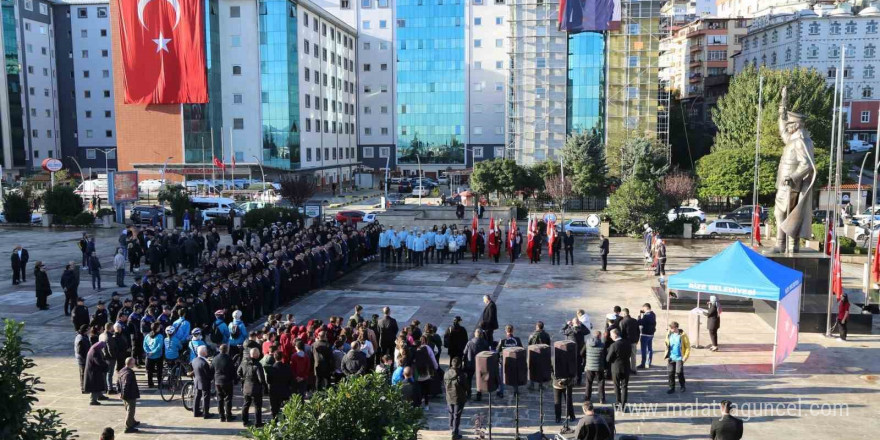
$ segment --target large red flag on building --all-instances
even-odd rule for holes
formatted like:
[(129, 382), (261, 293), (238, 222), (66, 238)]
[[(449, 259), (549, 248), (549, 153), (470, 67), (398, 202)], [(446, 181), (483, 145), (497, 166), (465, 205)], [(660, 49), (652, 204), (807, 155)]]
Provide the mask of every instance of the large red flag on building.
[(840, 253), (839, 244), (835, 250), (835, 254), (832, 263), (832, 291), (835, 295), (838, 301), (840, 300), (843, 293), (842, 281), (841, 268)]
[(473, 214), (472, 225), (472, 230), (470, 248), (471, 253), (477, 253), (477, 238), (478, 222), (477, 213), (475, 210)]
[(553, 256), (553, 247), (555, 242), (557, 238), (557, 234), (555, 225), (555, 221), (551, 219), (548, 222), (547, 226), (548, 246), (548, 255)]
[(124, 103), (129, 104), (159, 104), (208, 103), (205, 44), (204, 2), (200, 0), (118, 0), (119, 36), (122, 55), (124, 91)]
[(499, 252), (498, 246), (496, 243), (496, 238), (494, 218), (490, 216), (489, 232), (488, 237), (489, 245), (488, 243), (489, 255), (492, 256), (497, 255)]

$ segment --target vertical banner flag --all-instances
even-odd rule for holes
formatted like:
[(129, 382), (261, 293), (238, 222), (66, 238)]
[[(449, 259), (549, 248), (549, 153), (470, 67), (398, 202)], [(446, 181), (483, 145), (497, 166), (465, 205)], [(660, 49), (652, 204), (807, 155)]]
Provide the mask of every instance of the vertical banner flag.
[(828, 218), (827, 222), (827, 226), (828, 224), (824, 248), (826, 255), (831, 256), (831, 252), (833, 237), (834, 231), (833, 233), (832, 220)]
[(118, 0), (119, 35), (122, 54), (124, 92), (124, 103), (129, 104), (161, 104), (208, 103), (205, 44), (204, 2), (200, 0)]
[(469, 243), (471, 253), (477, 253), (477, 238), (478, 222), (477, 213), (475, 210), (473, 214), (472, 224), (472, 228), (471, 243)]
[(560, 0), (558, 19), (558, 26), (560, 31), (565, 31), (569, 34), (575, 34), (588, 31), (606, 31), (610, 29), (619, 29), (621, 18), (621, 0)]
[(527, 256), (531, 259), (532, 257), (534, 244), (534, 240), (533, 225), (534, 221), (530, 215), (528, 219), (527, 230)]
[(840, 250), (838, 245), (835, 250), (835, 254), (832, 263), (832, 293), (834, 293), (838, 301), (841, 299), (843, 292), (841, 271)]
[(510, 226), (508, 233), (508, 250), (511, 255), (513, 255), (515, 242), (516, 232), (516, 222), (515, 218), (511, 219)]
[(875, 246), (874, 253), (874, 259), (872, 263), (872, 267), (871, 271), (875, 282), (880, 282), (880, 236), (878, 236), (877, 246)]
[(552, 257), (554, 252), (553, 249), (554, 244), (557, 238), (557, 234), (556, 230), (555, 221), (551, 219), (548, 222), (547, 226), (548, 246), (548, 254)]
[(753, 232), (753, 236), (755, 240), (758, 244), (758, 246), (762, 246), (761, 239), (760, 217), (761, 209), (760, 205), (757, 205), (753, 210), (752, 226)]
[(492, 256), (496, 255), (500, 252), (496, 243), (496, 238), (494, 217), (490, 217), (489, 231), (488, 238), (489, 243), (488, 247), (489, 251), (489, 255)]

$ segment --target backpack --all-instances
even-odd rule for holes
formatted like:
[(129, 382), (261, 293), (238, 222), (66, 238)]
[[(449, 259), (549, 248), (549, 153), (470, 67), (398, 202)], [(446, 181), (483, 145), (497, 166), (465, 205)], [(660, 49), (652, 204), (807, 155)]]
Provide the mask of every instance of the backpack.
[(224, 343), (224, 336), (218, 325), (217, 321), (215, 321), (212, 326), (210, 337), (210, 339), (213, 343), (218, 344)]
[(238, 325), (234, 323), (233, 323), (230, 328), (230, 337), (234, 339), (237, 339), (240, 335), (240, 330)]

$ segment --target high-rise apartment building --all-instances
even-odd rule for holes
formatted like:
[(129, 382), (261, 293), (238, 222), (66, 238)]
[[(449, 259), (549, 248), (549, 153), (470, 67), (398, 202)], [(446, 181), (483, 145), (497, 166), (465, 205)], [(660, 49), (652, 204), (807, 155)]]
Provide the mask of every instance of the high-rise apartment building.
[(811, 8), (817, 5), (834, 5), (838, 0), (716, 0), (717, 16), (722, 17), (735, 18), (739, 17), (746, 18), (754, 18), (760, 16), (767, 15), (788, 13)]

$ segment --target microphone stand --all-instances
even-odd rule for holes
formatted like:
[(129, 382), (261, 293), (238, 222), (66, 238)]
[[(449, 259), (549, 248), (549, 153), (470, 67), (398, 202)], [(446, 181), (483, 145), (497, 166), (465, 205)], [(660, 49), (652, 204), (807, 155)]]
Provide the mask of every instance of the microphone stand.
[(540, 413), (539, 429), (540, 439), (545, 439), (543, 428), (544, 415), (543, 396), (543, 382), (539, 382), (539, 415)]
[(521, 440), (519, 433), (519, 387), (515, 385), (514, 389), (515, 411), (515, 435), (514, 440)]
[(491, 391), (489, 392), (488, 393), (489, 403), (488, 422), (488, 426), (489, 440), (492, 440), (492, 396), (493, 392)]
[(568, 384), (568, 386), (563, 394), (563, 399), (562, 399), (565, 403), (565, 410), (566, 414), (564, 417), (564, 422), (563, 426), (560, 430), (560, 434), (568, 434), (574, 432), (574, 430), (570, 428), (570, 415), (567, 409), (570, 403), (569, 401), (570, 399), (567, 391), (572, 386)]

